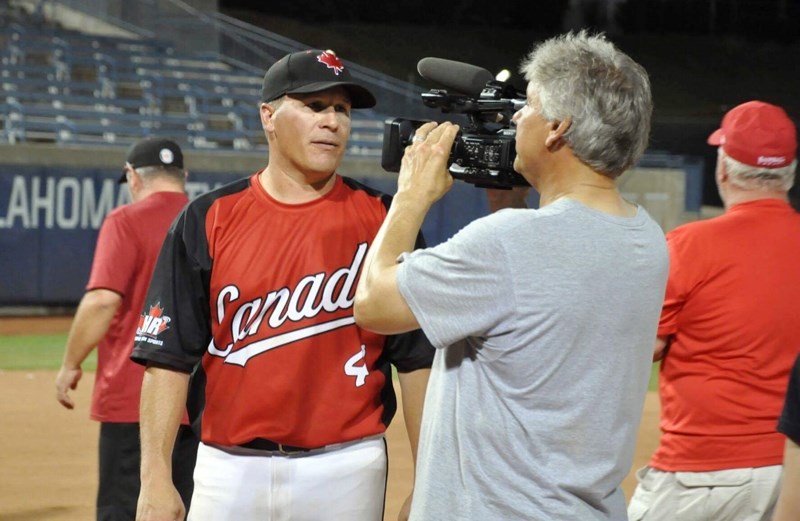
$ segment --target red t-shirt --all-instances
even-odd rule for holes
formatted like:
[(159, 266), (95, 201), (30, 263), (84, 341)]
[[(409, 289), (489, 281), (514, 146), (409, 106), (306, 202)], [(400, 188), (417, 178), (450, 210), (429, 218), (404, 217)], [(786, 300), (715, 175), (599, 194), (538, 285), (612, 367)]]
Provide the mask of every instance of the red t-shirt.
[(106, 334), (98, 346), (98, 362), (90, 417), (96, 421), (134, 423), (139, 421), (139, 399), (144, 368), (129, 359), (137, 326), (152, 273), (168, 227), (189, 200), (183, 192), (156, 192), (140, 201), (117, 208), (110, 212), (101, 226), (87, 290), (108, 289), (120, 294), (122, 300)]
[(673, 338), (661, 366), (660, 381), (662, 439), (650, 465), (665, 471), (707, 471), (781, 464), (784, 440), (776, 430), (776, 422), (781, 410), (790, 369), (800, 350), (800, 217), (787, 203), (773, 199), (763, 199), (734, 206), (718, 218), (691, 223), (675, 229), (667, 235), (670, 257), (670, 272), (658, 335)]
[[(206, 443), (233, 446), (259, 438), (289, 445), (312, 448), (382, 433), (397, 408), (391, 380), (391, 363), (404, 372), (431, 365), (434, 349), (419, 331), (387, 338), (356, 327), (352, 308), (357, 279), (367, 251), (386, 214), (389, 197), (338, 175), (333, 189), (323, 197), (304, 204), (286, 205), (268, 196), (256, 175), (203, 195), (188, 206), (167, 239), (148, 294), (145, 325), (138, 337), (133, 359), (141, 363), (152, 362), (189, 373), (202, 361), (201, 370), (194, 372), (189, 409), (194, 417), (202, 411), (201, 439)], [(195, 394), (204, 385), (201, 399)]]

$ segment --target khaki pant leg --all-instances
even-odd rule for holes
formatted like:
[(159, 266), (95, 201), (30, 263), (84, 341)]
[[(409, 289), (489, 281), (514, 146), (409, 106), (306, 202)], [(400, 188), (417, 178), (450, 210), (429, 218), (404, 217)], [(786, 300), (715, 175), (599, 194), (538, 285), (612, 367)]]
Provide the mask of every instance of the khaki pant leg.
[(737, 469), (708, 472), (663, 472), (646, 466), (637, 472), (638, 485), (628, 507), (629, 521), (767, 521), (771, 518), (780, 485), (781, 466)]

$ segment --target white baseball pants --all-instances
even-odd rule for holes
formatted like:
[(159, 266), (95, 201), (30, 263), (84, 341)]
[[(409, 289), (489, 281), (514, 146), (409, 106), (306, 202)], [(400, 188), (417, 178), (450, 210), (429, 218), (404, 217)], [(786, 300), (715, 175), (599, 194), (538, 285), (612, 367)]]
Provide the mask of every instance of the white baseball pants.
[(387, 476), (387, 455), (385, 439), (381, 437), (348, 443), (290, 456), (272, 453), (260, 453), (251, 449), (223, 448), (200, 444), (194, 475), (195, 486), (187, 521), (355, 521), (381, 521), (383, 516)]

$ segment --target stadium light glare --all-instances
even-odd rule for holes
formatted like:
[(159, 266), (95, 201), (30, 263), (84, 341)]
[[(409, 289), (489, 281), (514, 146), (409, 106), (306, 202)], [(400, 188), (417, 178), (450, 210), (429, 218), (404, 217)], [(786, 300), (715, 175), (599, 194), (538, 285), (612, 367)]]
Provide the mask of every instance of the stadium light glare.
[(508, 80), (508, 79), (511, 75), (510, 71), (507, 69), (502, 69), (502, 70), (498, 72), (495, 78), (498, 82), (499, 81), (503, 82)]

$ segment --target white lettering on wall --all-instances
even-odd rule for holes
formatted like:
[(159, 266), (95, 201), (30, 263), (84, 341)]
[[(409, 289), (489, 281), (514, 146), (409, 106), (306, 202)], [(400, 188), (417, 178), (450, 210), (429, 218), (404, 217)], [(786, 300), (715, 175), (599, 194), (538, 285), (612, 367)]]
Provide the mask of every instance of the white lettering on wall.
[(9, 228), (13, 227), (16, 219), (19, 218), (20, 222), (22, 228), (31, 228), (27, 191), (24, 178), (20, 176), (15, 176), (12, 182), (12, 186), (6, 216), (3, 220), (3, 226)]
[(54, 212), (53, 197), (56, 179), (52, 178), (48, 178), (44, 180), (44, 194), (40, 186), (40, 177), (33, 177), (30, 193), (31, 228), (39, 228), (39, 216), (42, 211), (44, 214), (44, 226), (49, 229), (53, 228), (53, 218)]
[(49, 229), (55, 228), (68, 230), (77, 229), (98, 229), (104, 217), (116, 206), (130, 202), (130, 196), (126, 186), (117, 184), (112, 178), (102, 181), (100, 192), (96, 193), (94, 180), (88, 178), (23, 176), (19, 175), (13, 177), (4, 217), (0, 212), (0, 228), (9, 228), (20, 227), (26, 229), (44, 228)]
[(74, 229), (78, 224), (80, 216), (78, 203), (80, 195), (80, 185), (77, 178), (64, 178), (57, 185), (56, 223), (58, 227), (62, 229)]
[[(119, 184), (113, 179), (105, 179), (98, 184), (91, 178), (69, 177), (48, 177), (15, 175), (12, 179), (7, 201), (0, 200), (0, 228), (12, 228), (35, 229), (39, 228), (72, 230), (77, 229), (98, 229), (106, 215), (117, 206), (132, 202), (126, 184)], [(210, 190), (220, 186), (224, 183), (189, 182), (186, 186), (187, 195), (192, 199)]]
[(95, 193), (95, 185), (92, 179), (83, 178), (83, 195), (81, 207), (81, 223), (87, 223), (89, 228), (99, 229), (103, 219), (114, 207), (114, 201), (115, 187), (119, 185), (111, 180), (105, 180), (102, 184), (102, 188), (98, 197)]

